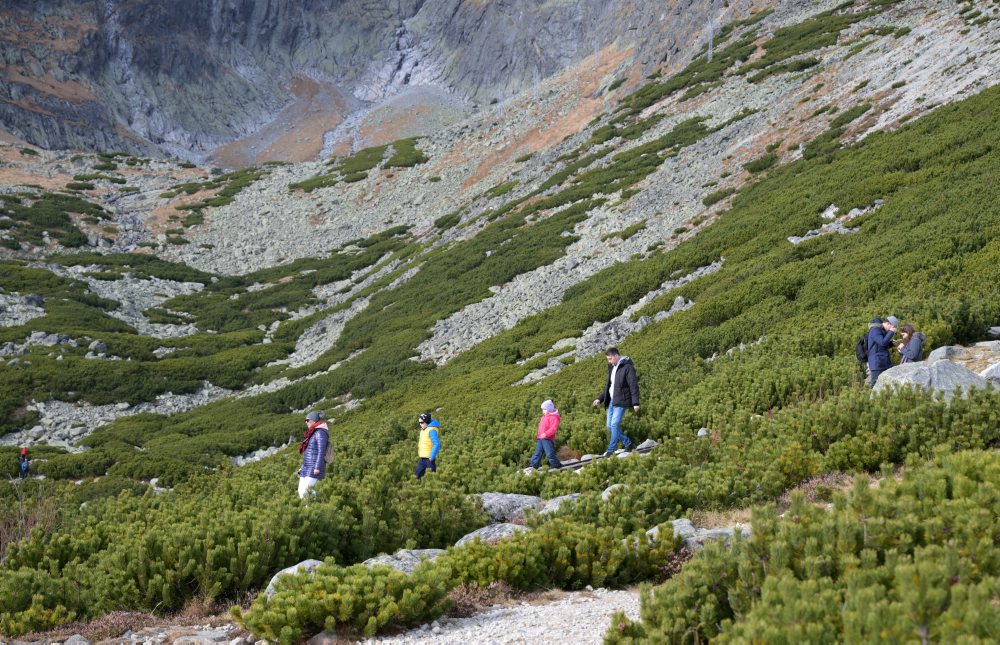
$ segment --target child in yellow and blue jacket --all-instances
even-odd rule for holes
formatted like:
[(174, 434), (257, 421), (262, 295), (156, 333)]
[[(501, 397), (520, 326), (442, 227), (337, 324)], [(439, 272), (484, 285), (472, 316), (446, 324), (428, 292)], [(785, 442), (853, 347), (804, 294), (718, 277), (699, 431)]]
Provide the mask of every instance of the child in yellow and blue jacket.
[(436, 472), (436, 459), (441, 447), (440, 436), (439, 438), (440, 425), (438, 420), (432, 418), (430, 414), (426, 412), (417, 417), (420, 428), (420, 434), (418, 440), (418, 460), (415, 474), (419, 481), (429, 467), (432, 472)]

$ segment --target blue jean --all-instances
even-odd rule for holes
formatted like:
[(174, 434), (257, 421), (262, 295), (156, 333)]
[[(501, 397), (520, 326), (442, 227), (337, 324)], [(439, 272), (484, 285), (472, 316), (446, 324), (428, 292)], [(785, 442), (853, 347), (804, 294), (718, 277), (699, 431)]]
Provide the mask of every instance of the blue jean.
[(607, 410), (607, 427), (610, 432), (610, 441), (606, 452), (613, 452), (617, 447), (620, 441), (624, 449), (632, 445), (632, 440), (621, 430), (621, 423), (626, 409), (625, 407), (609, 406)]
[(538, 439), (536, 442), (536, 448), (530, 462), (530, 467), (535, 468), (540, 466), (543, 453), (547, 458), (552, 468), (559, 468), (563, 467), (556, 455), (553, 441), (546, 439)]
[(432, 472), (436, 472), (436, 459), (432, 460), (428, 458), (421, 458), (418, 458), (418, 460), (415, 473), (418, 480), (422, 479), (428, 467)]

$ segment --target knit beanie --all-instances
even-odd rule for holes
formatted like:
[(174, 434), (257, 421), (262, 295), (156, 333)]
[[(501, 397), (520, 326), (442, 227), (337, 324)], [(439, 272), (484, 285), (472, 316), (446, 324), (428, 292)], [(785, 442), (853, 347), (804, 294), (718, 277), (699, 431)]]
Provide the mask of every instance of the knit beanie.
[(549, 413), (552, 413), (556, 411), (556, 408), (554, 404), (551, 400), (545, 400), (541, 405), (541, 409)]

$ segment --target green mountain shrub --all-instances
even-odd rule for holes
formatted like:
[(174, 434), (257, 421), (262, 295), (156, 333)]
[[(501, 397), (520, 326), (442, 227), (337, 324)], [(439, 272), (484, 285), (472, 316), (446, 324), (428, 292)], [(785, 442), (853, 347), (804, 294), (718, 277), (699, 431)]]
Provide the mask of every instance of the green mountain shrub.
[(462, 583), (471, 583), (483, 587), (500, 580), (516, 588), (530, 590), (556, 586), (574, 589), (590, 586), (621, 585), (650, 576), (666, 563), (675, 546), (670, 540), (649, 544), (644, 535), (624, 537), (619, 533), (555, 519), (531, 533), (518, 534), (493, 546), (478, 542), (451, 549), (436, 561), (423, 563), (409, 576), (384, 566), (372, 569), (363, 566), (339, 567), (329, 560), (310, 575), (282, 576), (272, 599), (261, 594), (246, 614), (234, 610), (236, 617), (260, 637), (283, 643), (299, 642), (315, 633), (345, 625), (369, 637), (390, 624), (413, 624), (433, 619), (448, 609), (447, 592)]
[(705, 548), (673, 579), (643, 594), (642, 621), (635, 625), (620, 617), (607, 636), (608, 643), (697, 641), (742, 642), (792, 639), (816, 642), (858, 642), (876, 639), (940, 641), (989, 640), (1000, 626), (1000, 616), (991, 605), (1000, 584), (1000, 573), (992, 540), (983, 538), (996, 533), (999, 520), (996, 505), (986, 502), (1000, 493), (1000, 461), (994, 451), (939, 456), (931, 466), (910, 462), (898, 483), (888, 472), (877, 489), (870, 488), (867, 477), (860, 477), (850, 495), (837, 494), (830, 511), (795, 498), (781, 520), (772, 506), (754, 512), (752, 539), (737, 541), (730, 550), (717, 544)]

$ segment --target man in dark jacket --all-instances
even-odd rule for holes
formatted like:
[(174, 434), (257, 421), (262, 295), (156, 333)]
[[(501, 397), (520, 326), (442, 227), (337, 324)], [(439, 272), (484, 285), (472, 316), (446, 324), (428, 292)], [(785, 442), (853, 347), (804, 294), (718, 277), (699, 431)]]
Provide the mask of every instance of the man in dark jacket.
[(879, 318), (873, 318), (867, 338), (868, 350), (868, 365), (870, 372), (870, 383), (874, 387), (880, 374), (891, 367), (892, 363), (889, 354), (889, 350), (893, 345), (893, 338), (899, 321), (894, 316), (890, 316), (884, 321)]
[(639, 389), (634, 365), (628, 356), (621, 356), (616, 347), (610, 347), (606, 352), (608, 364), (608, 373), (605, 386), (600, 395), (593, 403), (595, 407), (603, 404), (607, 409), (607, 427), (610, 432), (610, 441), (605, 456), (612, 455), (620, 442), (627, 453), (635, 448), (630, 438), (621, 429), (621, 423), (626, 409), (631, 406), (635, 412), (639, 413)]

